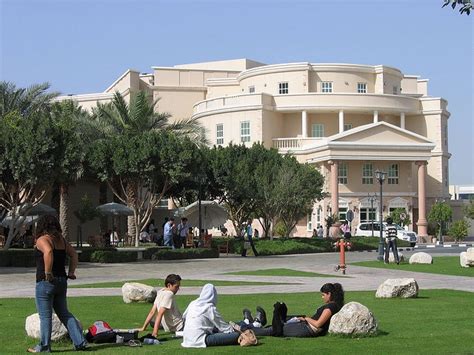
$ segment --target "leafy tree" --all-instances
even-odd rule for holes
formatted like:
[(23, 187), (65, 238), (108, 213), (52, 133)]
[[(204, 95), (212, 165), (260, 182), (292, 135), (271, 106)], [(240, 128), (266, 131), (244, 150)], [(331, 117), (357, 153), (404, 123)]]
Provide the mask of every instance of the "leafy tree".
[(100, 214), (96, 208), (87, 194), (85, 194), (81, 199), (80, 208), (74, 212), (75, 217), (77, 218), (79, 222), (77, 234), (77, 246), (82, 246), (82, 225), (87, 222), (92, 220), (100, 216)]
[(444, 202), (437, 202), (432, 206), (428, 216), (428, 222), (436, 223), (437, 227), (436, 229), (439, 234), (439, 238), (441, 241), (442, 234), (444, 229), (444, 225), (451, 220), (452, 216), (452, 209), (448, 203)]
[(465, 219), (461, 220), (454, 221), (448, 231), (448, 235), (452, 237), (457, 241), (462, 240), (468, 235), (468, 231), (470, 224)]
[(399, 225), (402, 227), (409, 225), (411, 222), (409, 215), (404, 208), (397, 208), (389, 215), (391, 216), (394, 223)]
[(59, 157), (59, 168), (56, 182), (59, 186), (59, 219), (64, 237), (69, 240), (69, 228), (67, 219), (69, 204), (69, 193), (68, 195), (69, 186), (82, 177), (84, 172), (83, 165), (85, 157), (85, 142), (81, 122), (89, 118), (89, 114), (70, 99), (65, 101), (57, 102), (53, 103), (51, 110), (51, 115), (54, 123), (58, 129), (59, 136), (57, 141), (61, 155)]
[(470, 0), (444, 0), (444, 3), (442, 7), (444, 7), (450, 5), (454, 10), (458, 4), (460, 7), (459, 11), (461, 14), (465, 13), (470, 16), (470, 12), (472, 9), (472, 1)]
[(298, 221), (311, 212), (314, 202), (322, 197), (323, 178), (320, 173), (311, 166), (307, 164), (301, 164), (293, 157), (289, 156), (285, 156), (281, 169), (276, 177), (277, 182), (275, 189), (276, 202), (278, 206), (278, 218), (284, 224), (286, 231), (285, 236), (289, 237), (290, 232), (294, 229)]
[[(33, 114), (26, 119), (15, 110), (5, 115), (0, 121), (0, 207), (8, 211), (12, 218), (8, 237), (5, 245), (5, 249), (9, 248), (12, 240), (18, 232), (16, 224), (19, 217), (19, 208), (23, 205), (34, 206), (41, 202), (52, 183), (56, 178), (59, 165), (60, 148), (57, 129), (49, 116), (40, 112)], [(24, 210), (22, 214), (27, 214), (28, 210)]]
[(133, 210), (133, 217), (136, 224), (133, 236), (137, 247), (139, 234), (149, 221), (154, 208), (158, 206), (161, 199), (168, 194), (173, 185), (190, 176), (195, 172), (196, 167), (195, 163), (199, 158), (199, 153), (195, 144), (188, 138), (178, 137), (170, 132), (151, 132), (139, 134), (126, 134), (118, 135), (96, 141), (92, 146), (88, 160), (100, 179), (107, 182), (108, 186), (119, 199)]
[(466, 218), (473, 219), (474, 219), (474, 199), (471, 198), (468, 205), (464, 206), (463, 211), (466, 217)]

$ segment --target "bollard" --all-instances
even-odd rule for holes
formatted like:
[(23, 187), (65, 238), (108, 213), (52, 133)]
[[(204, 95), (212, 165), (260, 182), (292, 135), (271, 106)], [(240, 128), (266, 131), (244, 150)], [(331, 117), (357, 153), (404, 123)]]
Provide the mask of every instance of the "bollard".
[(342, 274), (346, 273), (345, 252), (345, 250), (346, 246), (349, 251), (352, 245), (349, 241), (347, 241), (343, 238), (336, 242), (334, 244), (335, 249), (339, 248), (340, 256), (339, 266), (338, 264), (335, 268), (336, 272), (340, 270), (342, 270)]

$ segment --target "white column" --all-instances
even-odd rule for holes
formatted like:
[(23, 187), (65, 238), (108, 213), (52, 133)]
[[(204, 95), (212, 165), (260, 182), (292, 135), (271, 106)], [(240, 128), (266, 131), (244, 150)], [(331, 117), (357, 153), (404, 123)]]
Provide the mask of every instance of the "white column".
[(402, 112), (400, 114), (400, 128), (405, 129), (405, 114), (406, 113)]
[(377, 123), (378, 121), (378, 111), (374, 111), (373, 114), (373, 123)]
[(302, 138), (307, 138), (307, 111), (302, 111), (302, 117), (301, 115), (302, 123), (302, 135), (301, 133)]
[(339, 112), (339, 133), (342, 133), (344, 130), (344, 112), (345, 111), (341, 110)]

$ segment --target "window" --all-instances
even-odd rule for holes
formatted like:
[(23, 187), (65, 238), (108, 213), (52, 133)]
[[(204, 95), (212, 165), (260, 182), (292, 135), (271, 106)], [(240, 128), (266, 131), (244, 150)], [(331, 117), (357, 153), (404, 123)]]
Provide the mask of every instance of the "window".
[(339, 220), (343, 220), (342, 221), (347, 219), (346, 217), (348, 208), (346, 207), (339, 207), (338, 212), (338, 214)]
[(331, 93), (332, 91), (332, 82), (321, 82), (321, 92), (326, 93)]
[(288, 82), (282, 82), (280, 83), (279, 84), (279, 94), (288, 94), (289, 90), (288, 89)]
[(255, 86), (249, 86), (248, 91), (249, 89), (249, 93), (255, 93)]
[(342, 162), (338, 164), (338, 183), (341, 184), (346, 184), (348, 183), (347, 172), (347, 163), (342, 163)]
[(312, 124), (312, 137), (324, 137), (324, 126), (325, 125), (317, 123), (319, 124)]
[(250, 121), (241, 121), (240, 124), (241, 141), (242, 143), (246, 142), (250, 142)]
[(317, 222), (320, 223), (321, 221), (321, 214), (322, 210), (320, 206), (317, 210)]
[(224, 144), (224, 137), (223, 124), (217, 124), (216, 127), (216, 143), (217, 145), (221, 145)]
[(352, 124), (344, 124), (344, 131), (346, 131), (352, 129)]
[(398, 87), (397, 86), (393, 86), (393, 95), (397, 95), (398, 93)]
[(312, 219), (312, 215), (310, 214), (308, 214), (307, 217), (307, 231), (312, 231), (313, 229)]
[(388, 169), (388, 184), (393, 185), (398, 185), (399, 183), (399, 165), (397, 164), (391, 164)]
[(357, 86), (357, 92), (360, 93), (367, 93), (367, 83), (358, 83)]
[[(376, 220), (376, 208), (364, 207), (360, 209), (360, 221), (372, 221)], [(363, 229), (361, 224), (361, 228), (359, 229), (366, 230), (371, 230), (371, 225), (366, 224), (365, 227), (367, 229)]]
[(373, 168), (371, 163), (366, 163), (368, 164), (363, 164), (362, 171), (362, 184), (373, 184)]

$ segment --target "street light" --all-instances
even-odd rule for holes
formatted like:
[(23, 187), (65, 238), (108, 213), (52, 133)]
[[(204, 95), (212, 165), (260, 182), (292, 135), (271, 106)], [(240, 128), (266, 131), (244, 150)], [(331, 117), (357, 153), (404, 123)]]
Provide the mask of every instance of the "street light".
[(387, 174), (387, 173), (382, 171), (376, 170), (375, 172), (375, 176), (378, 181), (380, 185), (380, 206), (379, 210), (380, 222), (380, 237), (379, 242), (378, 255), (377, 259), (381, 262), (384, 258), (383, 253), (384, 253), (383, 234), (383, 204), (382, 200), (383, 194), (383, 188), (382, 190), (383, 183)]
[(369, 193), (368, 195), (368, 199), (370, 203), (371, 207), (370, 211), (369, 212), (369, 217), (371, 224), (371, 236), (374, 237), (374, 227), (373, 210), (374, 209), (373, 205), (376, 200), (376, 196)]

